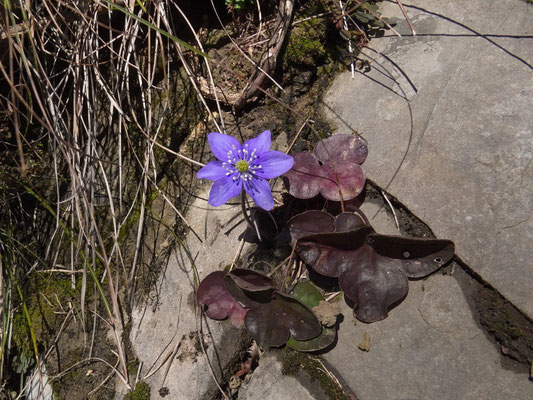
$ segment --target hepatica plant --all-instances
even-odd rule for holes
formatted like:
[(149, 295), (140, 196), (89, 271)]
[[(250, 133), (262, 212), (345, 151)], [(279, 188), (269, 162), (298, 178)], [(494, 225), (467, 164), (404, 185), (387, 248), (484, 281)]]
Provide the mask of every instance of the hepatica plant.
[(271, 132), (267, 130), (258, 136), (245, 142), (242, 146), (237, 139), (221, 133), (213, 132), (208, 135), (208, 140), (211, 151), (217, 160), (209, 163), (197, 172), (197, 177), (201, 179), (207, 179), (214, 182), (209, 195), (208, 203), (215, 207), (225, 204), (228, 200), (240, 194), (244, 191), (249, 194), (257, 205), (267, 211), (273, 208), (274, 203), (268, 180), (279, 176), (291, 169), (294, 163), (293, 157), (278, 151), (270, 151), (271, 139)]
[[(197, 301), (208, 317), (219, 320), (228, 318), (235, 326), (245, 328), (261, 347), (266, 348), (285, 345), (300, 351), (314, 351), (327, 349), (335, 343), (338, 324), (336, 308), (325, 301), (320, 281), (334, 280), (357, 319), (366, 323), (377, 322), (387, 317), (389, 311), (408, 295), (408, 279), (419, 279), (432, 273), (451, 260), (454, 253), (454, 243), (448, 240), (408, 238), (397, 236), (381, 235), (374, 230), (366, 216), (351, 201), (361, 193), (365, 184), (365, 176), (361, 166), (367, 157), (368, 150), (365, 140), (353, 135), (336, 135), (318, 141), (313, 151), (297, 153), (292, 157), (278, 151), (270, 151), (270, 131), (266, 131), (241, 145), (235, 138), (219, 133), (210, 133), (207, 140), (216, 159), (199, 170), (197, 176), (214, 182), (209, 195), (209, 205), (216, 207), (224, 204), (230, 199), (242, 193), (243, 214), (251, 226), (244, 200), (245, 193), (250, 195), (258, 207), (268, 211), (273, 209), (274, 203), (268, 180), (282, 175), (289, 194), (303, 203), (304, 212), (296, 213), (288, 201), (283, 214), (286, 218), (275, 222), (283, 228), (274, 242), (292, 247), (291, 261), (300, 260), (307, 268), (312, 281), (287, 283), (288, 269), (277, 282), (267, 275), (248, 269), (236, 269), (230, 272), (216, 271), (207, 276), (200, 284), (197, 291)], [(287, 269), (296, 263), (287, 262)]]

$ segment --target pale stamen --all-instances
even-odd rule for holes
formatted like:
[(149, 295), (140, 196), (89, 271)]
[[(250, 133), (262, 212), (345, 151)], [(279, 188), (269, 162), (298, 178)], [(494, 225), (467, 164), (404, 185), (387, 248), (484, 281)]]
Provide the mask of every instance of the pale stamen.
[[(243, 148), (237, 150), (235, 146), (232, 146), (233, 150), (229, 150), (227, 154), (228, 162), (221, 165), (227, 170), (226, 177), (236, 173), (239, 175), (232, 178), (234, 182), (239, 178), (245, 182), (249, 182), (256, 174), (256, 169), (262, 169), (262, 166), (255, 164), (255, 160), (259, 157), (256, 154), (257, 149), (255, 147), (251, 153), (248, 151), (248, 143)], [(237, 155), (232, 151), (236, 150)]]

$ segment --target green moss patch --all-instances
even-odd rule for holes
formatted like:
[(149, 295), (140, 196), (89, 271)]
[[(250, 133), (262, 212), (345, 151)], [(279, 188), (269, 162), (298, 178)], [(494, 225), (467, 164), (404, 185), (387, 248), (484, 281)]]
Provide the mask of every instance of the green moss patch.
[(286, 375), (294, 375), (300, 372), (306, 373), (312, 381), (317, 381), (325, 392), (329, 399), (342, 400), (350, 400), (339, 385), (323, 370), (323, 366), (321, 364), (314, 356), (307, 354), (298, 352), (290, 349), (286, 349), (283, 364), (282, 373)]
[(323, 19), (313, 18), (304, 22), (297, 24), (291, 31), (290, 36), (285, 55), (285, 61), (287, 65), (295, 64), (301, 66), (311, 66), (315, 67), (326, 59), (326, 50), (324, 46), (326, 40), (325, 37), (326, 27)]
[(124, 400), (150, 400), (150, 396), (151, 390), (149, 386), (149, 385), (142, 381), (141, 381), (136, 384), (136, 385), (133, 391), (132, 391), (128, 393), (124, 396)]
[(533, 360), (533, 322), (529, 320), (518, 310), (514, 306), (495, 291), (481, 286), (473, 295), (480, 317), (481, 324), (496, 340), (501, 346), (502, 353), (515, 359), (516, 360), (525, 364), (530, 364)]
[[(36, 339), (38, 343), (47, 343), (52, 340), (64, 318), (64, 311), (61, 307), (68, 304), (73, 299), (75, 299), (81, 285), (81, 279), (78, 279), (74, 290), (71, 286), (71, 280), (69, 276), (61, 275), (62, 276), (39, 273), (33, 273), (28, 283), (25, 297), (25, 301), (31, 321), (31, 329), (35, 335)], [(13, 323), (13, 337), (15, 342), (21, 353), (28, 357), (33, 355), (34, 350), (31, 341), (30, 327), (28, 326), (28, 322), (23, 312), (22, 306), (20, 306), (14, 316)]]

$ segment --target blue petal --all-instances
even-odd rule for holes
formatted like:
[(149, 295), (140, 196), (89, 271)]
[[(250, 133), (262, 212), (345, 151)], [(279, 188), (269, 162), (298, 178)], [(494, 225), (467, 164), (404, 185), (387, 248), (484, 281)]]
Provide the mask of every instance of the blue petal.
[(257, 160), (255, 160), (254, 165), (256, 166), (261, 165), (261, 169), (255, 169), (256, 175), (267, 179), (271, 179), (275, 177), (279, 176), (283, 174), (292, 168), (294, 164), (294, 158), (284, 153), (277, 151), (269, 151), (259, 156)]
[(274, 204), (273, 197), (267, 180), (261, 178), (255, 177), (244, 183), (244, 188), (246, 192), (250, 195), (256, 204), (258, 206), (268, 211), (272, 209)]
[[(234, 154), (237, 154), (237, 151), (241, 149), (239, 141), (231, 136), (220, 133), (214, 132), (208, 133), (208, 140), (210, 147), (211, 151), (215, 156), (219, 160), (225, 162), (228, 160), (228, 152), (232, 149)], [(235, 147), (235, 149), (232, 148)]]
[(226, 176), (227, 170), (221, 165), (224, 164), (220, 161), (212, 161), (200, 169), (197, 173), (197, 179), (207, 179), (212, 181), (216, 181)]
[(250, 153), (256, 148), (256, 156), (266, 152), (270, 149), (271, 141), (271, 133), (268, 129), (256, 137), (249, 140), (244, 143), (243, 148), (247, 146)]
[(220, 206), (224, 204), (230, 199), (240, 194), (242, 190), (242, 180), (240, 179), (233, 180), (233, 176), (239, 176), (236, 174), (232, 174), (232, 175), (224, 177), (214, 182), (210, 192), (208, 202), (211, 206), (216, 207)]

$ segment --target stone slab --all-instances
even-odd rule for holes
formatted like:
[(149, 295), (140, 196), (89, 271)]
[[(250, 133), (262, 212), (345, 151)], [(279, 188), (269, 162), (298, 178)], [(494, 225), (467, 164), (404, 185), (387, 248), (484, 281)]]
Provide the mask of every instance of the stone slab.
[[(503, 356), (493, 341), (477, 323), (478, 317), (472, 306), (470, 278), (457, 266), (453, 275), (438, 272), (423, 280), (409, 281), (409, 292), (405, 300), (392, 310), (385, 320), (370, 324), (359, 322), (354, 326), (352, 310), (342, 301), (340, 307), (345, 319), (340, 325), (337, 346), (322, 356), (332, 370), (355, 394), (358, 400), (425, 400), (429, 399), (448, 400), (508, 399), (525, 400), (533, 398), (533, 382), (529, 381), (526, 368)], [(362, 210), (371, 218), (371, 223), (378, 233), (398, 234), (394, 220), (378, 198), (363, 204)], [(363, 342), (365, 331), (370, 336), (370, 352), (359, 351), (358, 345)]]
[[(145, 381), (149, 384), (152, 390), (151, 399), (189, 400), (206, 398), (208, 393), (214, 393), (216, 387), (206, 359), (201, 349), (197, 332), (199, 320), (196, 315), (194, 304), (194, 273), (186, 251), (189, 251), (194, 260), (200, 280), (213, 271), (222, 269), (232, 261), (239, 246), (239, 236), (245, 228), (242, 218), (238, 217), (228, 224), (240, 211), (240, 205), (226, 205), (216, 208), (209, 207), (206, 201), (211, 184), (206, 182), (196, 199), (189, 208), (186, 219), (198, 237), (191, 233), (187, 234), (184, 243), (187, 248), (179, 247), (174, 251), (158, 280), (157, 289), (152, 302), (137, 306), (132, 312), (133, 323), (130, 338), (139, 361), (144, 364), (139, 377), (145, 376), (155, 369), (168, 354), (178, 347), (167, 374), (167, 363)], [(211, 366), (218, 379), (222, 376), (224, 367), (240, 348), (243, 331), (232, 327), (228, 321), (217, 321), (203, 319), (203, 337)], [(119, 388), (116, 398), (122, 400), (123, 388)]]
[(250, 382), (241, 386), (238, 396), (238, 400), (255, 400), (259, 399), (266, 400), (291, 400), (295, 399), (302, 400), (326, 400), (327, 396), (323, 393), (317, 383), (312, 384), (307, 377), (302, 375), (299, 379), (293, 376), (282, 374), (282, 358), (278, 351), (273, 350), (264, 354), (260, 359), (258, 367), (253, 372)]
[(53, 390), (50, 384), (49, 378), (46, 369), (44, 364), (41, 369), (41, 375), (36, 367), (34, 369), (30, 378), (30, 383), (25, 387), (24, 392), (27, 400), (54, 400)]
[(361, 56), (371, 62), (372, 68), (368, 73), (359, 72), (353, 80), (349, 72), (340, 74), (325, 97), (325, 111), (341, 133), (354, 129), (362, 133), (369, 145), (369, 157), (363, 166), (368, 177), (387, 190), (430, 226), (438, 237), (454, 240), (459, 257), (487, 282), (528, 316), (533, 317), (533, 269), (531, 245), (533, 241), (533, 41), (533, 5), (520, 0), (489, 2), (482, 0), (412, 0), (405, 6), (418, 34), (412, 36), (395, 2), (384, 3), (383, 15), (401, 18), (397, 28), (404, 35), (401, 39), (390, 33), (381, 38), (372, 40)]
[[(505, 399), (526, 400), (533, 398), (533, 383), (528, 380), (528, 374), (515, 372), (502, 366), (502, 355), (475, 322), (467, 302), (457, 281), (453, 276), (437, 274), (424, 281), (411, 282), (408, 296), (399, 306), (391, 311), (387, 319), (373, 324), (352, 323), (352, 311), (343, 302), (342, 309), (345, 319), (340, 327), (338, 344), (332, 351), (324, 355), (324, 359), (356, 395), (359, 400), (424, 400), (428, 399), (451, 400)], [(365, 331), (370, 335), (370, 352), (365, 352), (358, 350), (358, 344), (363, 342)]]

